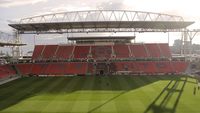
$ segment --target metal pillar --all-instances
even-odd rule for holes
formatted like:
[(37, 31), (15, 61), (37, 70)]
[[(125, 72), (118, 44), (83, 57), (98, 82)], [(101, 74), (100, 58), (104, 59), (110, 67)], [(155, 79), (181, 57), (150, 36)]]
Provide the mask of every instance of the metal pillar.
[(182, 31), (182, 35), (181, 40), (182, 41), (181, 48), (181, 55), (185, 55), (184, 56), (187, 54), (188, 46), (187, 44), (188, 40), (188, 34), (186, 30), (185, 29), (183, 33)]
[(189, 36), (190, 46), (189, 54), (191, 55), (192, 53), (192, 41), (196, 35), (199, 31), (195, 31), (197, 32), (187, 32), (188, 36)]
[[(21, 54), (21, 51), (19, 46), (13, 46), (12, 49), (12, 55), (14, 59), (16, 59), (20, 58)], [(16, 30), (16, 32), (14, 32), (14, 43), (17, 44), (21, 43), (21, 39), (19, 34)]]
[(170, 44), (170, 36), (168, 31), (167, 35), (168, 35), (167, 39), (168, 37), (168, 46), (170, 46), (169, 42)]

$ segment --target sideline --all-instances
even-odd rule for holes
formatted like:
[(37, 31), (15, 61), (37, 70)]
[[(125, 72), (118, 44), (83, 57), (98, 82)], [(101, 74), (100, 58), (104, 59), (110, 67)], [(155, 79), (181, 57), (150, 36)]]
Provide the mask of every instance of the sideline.
[(21, 76), (15, 76), (17, 77), (13, 77), (11, 78), (6, 80), (0, 81), (0, 85), (2, 85), (11, 81), (21, 78)]

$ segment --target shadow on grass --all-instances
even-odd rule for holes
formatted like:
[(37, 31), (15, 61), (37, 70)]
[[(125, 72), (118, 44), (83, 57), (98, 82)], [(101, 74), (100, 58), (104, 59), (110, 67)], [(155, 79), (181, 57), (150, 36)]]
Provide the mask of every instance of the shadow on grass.
[[(127, 92), (144, 86), (160, 80), (170, 80), (172, 81), (168, 84), (171, 85), (173, 80), (177, 80), (176, 81), (171, 89), (167, 86), (164, 89), (161, 93), (155, 100), (148, 108), (145, 112), (146, 113), (150, 110), (153, 109), (155, 113), (165, 110), (163, 107), (172, 94), (172, 93), (176, 91), (177, 92), (175, 89), (180, 80), (180, 76), (102, 76), (72, 76), (70, 77), (28, 77), (19, 79), (0, 86), (0, 111), (12, 106), (28, 98), (42, 94), (60, 94), (62, 93), (69, 94), (76, 91), (82, 91), (80, 90), (89, 91), (123, 91), (120, 94), (107, 100), (106, 102), (90, 110), (89, 112), (92, 112), (106, 104), (122, 95)], [(169, 93), (163, 101), (161, 105), (161, 108), (160, 106), (156, 106), (154, 105), (155, 103), (165, 91), (168, 91)], [(179, 90), (180, 94), (177, 98), (178, 98), (174, 106), (176, 106), (170, 111), (175, 111), (177, 105), (187, 79), (185, 79), (184, 82), (182, 89), (180, 91)], [(120, 81), (124, 81), (127, 83), (127, 87), (120, 85)], [(140, 81), (142, 82), (137, 82)], [(169, 112), (172, 113), (174, 112)]]
[[(170, 81), (157, 97), (155, 99), (148, 107), (145, 111), (144, 113), (152, 112), (155, 113), (175, 113), (176, 111), (176, 109), (182, 94), (185, 86), (188, 81), (188, 77), (186, 75), (183, 80), (181, 78), (175, 79)], [(175, 93), (179, 94), (177, 96), (175, 95), (176, 97), (174, 102), (171, 108), (167, 107), (167, 105), (172, 98), (172, 97)]]

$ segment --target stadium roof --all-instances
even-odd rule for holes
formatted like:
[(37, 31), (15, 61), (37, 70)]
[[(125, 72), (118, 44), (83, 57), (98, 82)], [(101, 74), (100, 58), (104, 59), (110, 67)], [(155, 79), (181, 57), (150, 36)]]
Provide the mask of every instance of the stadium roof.
[(10, 24), (8, 25), (16, 29), (21, 33), (38, 33), (61, 32), (59, 33), (66, 32), (86, 32), (91, 31), (91, 29), (98, 31), (96, 32), (101, 31), (98, 29), (104, 29), (104, 31), (111, 29), (117, 29), (116, 31), (118, 31), (118, 29), (133, 29), (136, 31), (139, 29), (143, 29), (162, 30), (170, 31), (180, 29), (178, 30), (183, 29), (190, 25), (194, 23), (195, 22), (189, 21), (184, 21), (183, 17), (178, 16), (158, 13), (145, 12), (135, 11), (113, 10), (92, 10), (88, 11), (80, 11), (68, 12), (58, 13), (43, 15), (32, 17), (21, 19), (19, 23), (14, 24)]
[(23, 46), (27, 44), (23, 44), (11, 43), (0, 42), (0, 47), (9, 46)]
[(111, 39), (121, 39), (126, 40), (124, 39), (129, 40), (135, 39), (135, 36), (86, 36), (88, 37), (85, 36), (81, 37), (83, 36), (78, 36), (76, 37), (68, 37), (68, 40), (75, 40), (73, 41), (80, 40), (88, 40), (101, 39), (101, 40), (104, 39), (102, 40)]

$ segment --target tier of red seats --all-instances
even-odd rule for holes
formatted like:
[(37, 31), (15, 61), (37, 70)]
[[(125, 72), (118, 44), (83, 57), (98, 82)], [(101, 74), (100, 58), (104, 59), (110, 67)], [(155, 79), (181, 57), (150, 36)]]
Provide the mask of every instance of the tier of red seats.
[(129, 71), (131, 73), (139, 74), (143, 73), (146, 74), (150, 74), (165, 73), (163, 74), (170, 73), (181, 73), (186, 71), (188, 64), (187, 62), (181, 61), (171, 61), (173, 62), (167, 61), (139, 61), (135, 62), (133, 61), (131, 62), (117, 62), (113, 64), (115, 66), (112, 66), (113, 71), (116, 72), (125, 71)]
[(0, 68), (0, 79), (6, 78), (12, 75), (15, 75), (16, 73), (12, 68), (10, 65), (1, 65)]
[[(77, 59), (84, 59), (93, 58), (99, 60), (97, 59), (102, 59), (121, 58), (157, 58), (164, 57), (168, 58), (172, 56), (171, 55), (169, 47), (167, 44), (136, 44), (126, 45), (119, 44), (115, 45), (92, 45), (94, 46), (86, 45), (79, 45), (75, 46), (69, 45), (64, 45), (60, 46), (56, 45), (48, 45), (44, 46), (40, 45), (35, 46), (35, 47), (32, 58), (34, 60), (52, 60), (50, 59), (59, 60), (63, 60), (72, 58)], [(112, 57), (115, 56), (117, 57)]]
[[(122, 71), (128, 72), (134, 74), (157, 74), (161, 73), (165, 74), (170, 73), (181, 73), (186, 71), (188, 64), (187, 62), (181, 61), (122, 61), (118, 62), (114, 62), (108, 65), (110, 66), (109, 71), (113, 73), (120, 72), (124, 72)], [(22, 73), (20, 74), (29, 75), (27, 74), (42, 75), (69, 75), (78, 74), (83, 75), (87, 73), (95, 74), (95, 66), (93, 63), (81, 62), (68, 62), (66, 63), (63, 62), (59, 63), (44, 63), (24, 64), (16, 64), (17, 69)]]

